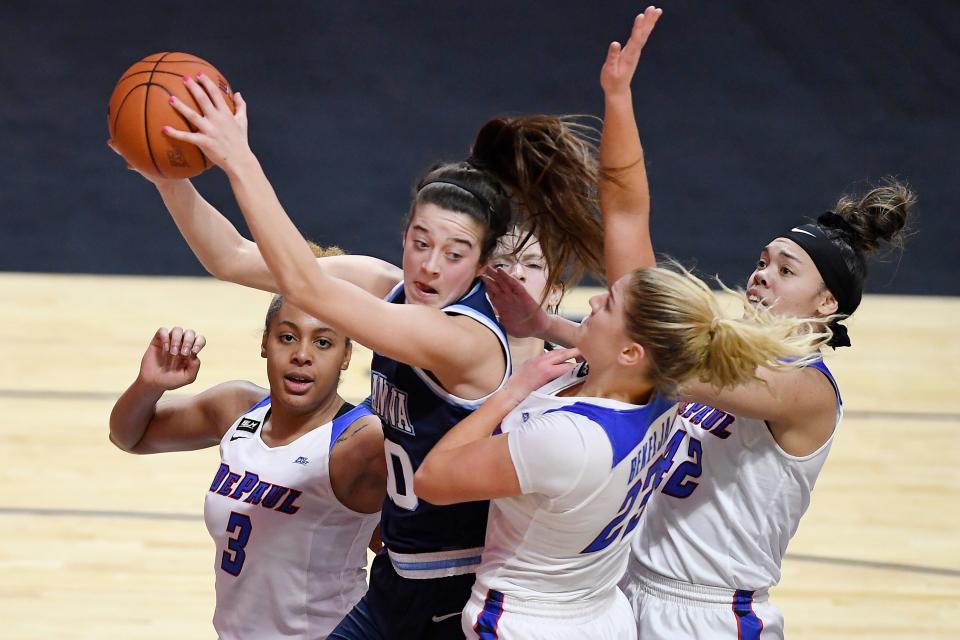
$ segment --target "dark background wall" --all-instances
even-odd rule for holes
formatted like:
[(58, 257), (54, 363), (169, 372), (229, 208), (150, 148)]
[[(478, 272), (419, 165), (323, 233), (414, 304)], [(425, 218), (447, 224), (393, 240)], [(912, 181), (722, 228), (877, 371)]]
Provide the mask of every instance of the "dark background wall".
[[(633, 15), (645, 5), (623, 1), (348, 2), (4, 2), (0, 10), (0, 239), (0, 270), (151, 274), (202, 274), (153, 190), (106, 148), (106, 104), (114, 83), (128, 65), (147, 54), (167, 50), (188, 51), (214, 62), (249, 102), (250, 141), (293, 219), (310, 238), (398, 261), (400, 220), (407, 207), (410, 183), (433, 160), (462, 158), (481, 122), (503, 112), (601, 113), (598, 73), (609, 40), (625, 38)], [(641, 62), (634, 91), (654, 196), (653, 234), (657, 248), (739, 285), (749, 272), (760, 248), (779, 231), (828, 208), (841, 192), (890, 173), (911, 181), (921, 198), (907, 251), (874, 268), (870, 291), (960, 295), (956, 266), (960, 231), (957, 213), (960, 149), (960, 1), (794, 2), (665, 0), (665, 13)], [(195, 180), (200, 190), (238, 224), (243, 224), (222, 173), (215, 169)]]

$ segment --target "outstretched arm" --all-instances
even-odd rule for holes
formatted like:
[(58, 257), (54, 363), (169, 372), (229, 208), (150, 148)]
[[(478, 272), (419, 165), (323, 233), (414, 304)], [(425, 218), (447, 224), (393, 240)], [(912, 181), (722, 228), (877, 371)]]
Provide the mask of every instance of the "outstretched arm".
[[(256, 244), (241, 235), (234, 225), (218, 210), (202, 197), (190, 181), (160, 178), (141, 173), (143, 177), (154, 184), (180, 232), (203, 267), (217, 279), (275, 293), (280, 292), (277, 283), (264, 261)], [(345, 279), (378, 296), (383, 297), (401, 278), (400, 269), (386, 262), (372, 257), (347, 255), (322, 258), (333, 275)], [(111, 140), (107, 144), (119, 154)]]
[(611, 43), (600, 76), (605, 98), (605, 114), (600, 146), (600, 163), (605, 175), (601, 178), (599, 186), (600, 205), (604, 229), (606, 279), (611, 283), (635, 269), (655, 266), (655, 259), (649, 229), (650, 198), (643, 153), (633, 107), (633, 99), (630, 87), (642, 50), (663, 10), (650, 6), (636, 18), (628, 41), (622, 48), (619, 42)]
[(110, 439), (119, 449), (138, 454), (193, 450), (217, 444), (236, 417), (267, 393), (250, 383), (240, 382), (225, 383), (191, 398), (178, 398), (160, 401), (164, 392), (188, 385), (195, 380), (200, 367), (198, 354), (205, 344), (205, 338), (189, 329), (160, 327), (154, 335), (142, 359), (138, 377), (116, 402), (110, 416)]
[(248, 144), (246, 105), (241, 95), (233, 94), (237, 110), (233, 114), (208, 76), (185, 80), (204, 115), (199, 114), (176, 99), (172, 104), (192, 125), (195, 133), (164, 128), (167, 135), (199, 146), (210, 160), (225, 171), (244, 216), (263, 257), (279, 288), (288, 301), (383, 355), (434, 372), (441, 379), (468, 384), (482, 377), (484, 388), (502, 376), (504, 364), (494, 334), (469, 318), (451, 318), (438, 309), (420, 305), (396, 305), (388, 303), (345, 280), (335, 277), (315, 260), (303, 237), (287, 215)]

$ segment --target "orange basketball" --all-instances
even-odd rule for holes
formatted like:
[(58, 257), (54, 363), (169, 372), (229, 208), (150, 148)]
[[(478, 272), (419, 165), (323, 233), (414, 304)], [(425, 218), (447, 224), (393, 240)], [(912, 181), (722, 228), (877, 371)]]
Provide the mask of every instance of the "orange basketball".
[(235, 111), (231, 88), (220, 72), (205, 60), (189, 54), (165, 52), (148, 56), (131, 66), (119, 79), (110, 98), (108, 110), (108, 131), (117, 148), (131, 165), (142, 172), (158, 177), (173, 178), (191, 178), (209, 168), (211, 164), (198, 147), (169, 137), (162, 132), (164, 125), (185, 131), (193, 128), (169, 103), (169, 97), (175, 96), (197, 111), (202, 112), (182, 80), (184, 76), (195, 76), (199, 72), (206, 74), (217, 84), (227, 104)]

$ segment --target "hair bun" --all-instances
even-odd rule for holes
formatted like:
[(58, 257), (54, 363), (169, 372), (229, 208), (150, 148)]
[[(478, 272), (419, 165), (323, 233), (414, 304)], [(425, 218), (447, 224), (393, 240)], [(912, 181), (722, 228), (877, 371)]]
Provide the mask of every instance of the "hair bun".
[[(916, 195), (907, 185), (892, 178), (886, 178), (883, 184), (872, 189), (861, 197), (844, 196), (838, 201), (833, 214), (822, 227), (839, 229), (850, 237), (850, 245), (859, 251), (864, 252), (874, 251), (879, 248), (882, 241), (897, 245), (902, 245), (902, 234), (910, 210), (916, 202)], [(841, 224), (836, 218), (843, 219)]]

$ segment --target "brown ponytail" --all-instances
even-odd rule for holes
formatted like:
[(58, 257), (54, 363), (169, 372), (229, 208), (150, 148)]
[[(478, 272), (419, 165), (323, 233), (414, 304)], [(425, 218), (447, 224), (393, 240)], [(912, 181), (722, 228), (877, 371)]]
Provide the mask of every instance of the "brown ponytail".
[(591, 138), (596, 137), (595, 130), (568, 117), (537, 115), (518, 117), (497, 117), (485, 123), (478, 133), (468, 159), (458, 163), (435, 165), (417, 182), (410, 215), (418, 204), (429, 203), (467, 214), (480, 222), (485, 230), (480, 260), (490, 256), (499, 238), (516, 226), (522, 240), (532, 235), (539, 241), (548, 270), (547, 290), (565, 281), (570, 284), (587, 272), (602, 277), (603, 235), (598, 213), (597, 186), (597, 148)]
[(530, 233), (539, 241), (548, 269), (547, 289), (562, 282), (575, 283), (586, 271), (602, 278), (603, 232), (598, 213), (597, 184), (598, 177), (597, 148), (591, 138), (597, 135), (592, 128), (567, 117), (538, 115), (522, 117), (501, 117), (490, 120), (480, 130), (473, 146), (472, 157), (481, 166), (495, 175), (511, 194), (518, 207), (516, 224), (523, 237)]

